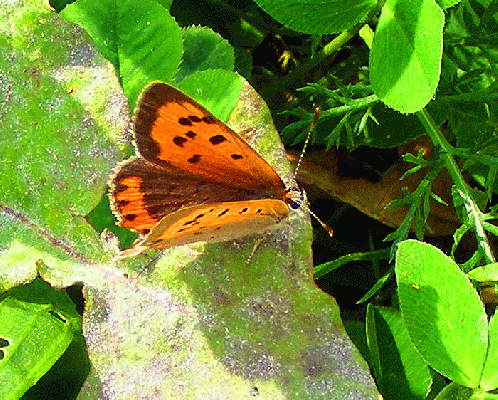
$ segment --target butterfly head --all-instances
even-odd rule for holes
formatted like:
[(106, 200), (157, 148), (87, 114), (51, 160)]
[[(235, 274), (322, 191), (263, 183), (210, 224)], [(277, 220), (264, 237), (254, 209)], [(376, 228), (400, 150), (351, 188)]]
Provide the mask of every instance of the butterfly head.
[(292, 186), (292, 187), (287, 188), (285, 192), (285, 200), (288, 205), (290, 208), (295, 210), (300, 208), (304, 202), (304, 193), (302, 189), (296, 186)]

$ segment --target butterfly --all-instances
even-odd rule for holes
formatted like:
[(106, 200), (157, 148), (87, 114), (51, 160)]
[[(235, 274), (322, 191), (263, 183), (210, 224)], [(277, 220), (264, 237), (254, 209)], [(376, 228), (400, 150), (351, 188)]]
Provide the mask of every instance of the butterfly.
[(136, 255), (150, 248), (159, 249), (202, 241), (210, 242), (230, 240), (258, 232), (278, 223), (289, 215), (289, 207), (297, 208), (295, 188), (287, 189), (282, 180), (271, 166), (236, 133), (190, 97), (166, 83), (154, 82), (145, 88), (139, 99), (135, 114), (134, 127), (135, 144), (138, 154), (118, 165), (110, 180), (110, 197), (111, 207), (121, 226), (138, 232), (141, 236), (131, 248), (122, 252), (121, 256)]

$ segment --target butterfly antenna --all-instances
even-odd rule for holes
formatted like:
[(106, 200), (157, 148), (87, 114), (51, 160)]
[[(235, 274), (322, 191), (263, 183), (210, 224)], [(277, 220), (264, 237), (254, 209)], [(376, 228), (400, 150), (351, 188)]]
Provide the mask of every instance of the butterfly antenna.
[(309, 209), (309, 206), (308, 209), (309, 212), (322, 227), (328, 234), (331, 237), (333, 237), (333, 230), (325, 223), (320, 219), (318, 217), (314, 212)]
[(314, 111), (314, 116), (309, 128), (302, 150), (294, 171), (294, 178), (296, 177), (304, 156), (305, 152), (310, 140), (313, 131), (316, 125), (319, 118), (320, 112), (321, 114), (321, 109), (320, 107), (316, 107)]
[[(318, 120), (321, 112), (321, 107), (315, 107), (313, 119), (311, 123), (299, 158), (294, 171), (294, 178), (296, 178), (298, 172), (304, 156), (306, 149), (308, 145), (313, 131), (316, 126)], [(316, 220), (329, 235), (331, 238), (333, 235), (333, 230), (326, 224), (306, 205), (306, 207), (311, 216)]]

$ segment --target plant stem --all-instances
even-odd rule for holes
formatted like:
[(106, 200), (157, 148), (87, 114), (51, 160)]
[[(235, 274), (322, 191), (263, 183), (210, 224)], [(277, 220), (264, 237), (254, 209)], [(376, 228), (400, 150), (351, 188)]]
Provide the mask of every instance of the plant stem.
[(327, 118), (348, 113), (348, 112), (352, 112), (363, 109), (376, 103), (380, 101), (376, 95), (372, 93), (372, 95), (362, 98), (356, 99), (349, 101), (347, 105), (340, 106), (332, 108), (322, 112), (321, 118)]
[(427, 133), (435, 146), (440, 148), (440, 154), (445, 166), (453, 181), (455, 186), (464, 202), (469, 217), (472, 222), (472, 227), (476, 236), (478, 246), (487, 263), (495, 262), (493, 254), (490, 248), (486, 233), (481, 221), (482, 214), (474, 200), (455, 160), (453, 157), (453, 147), (448, 143), (446, 139), (441, 133), (439, 129), (426, 109), (421, 109), (417, 114), (418, 118), (426, 128)]

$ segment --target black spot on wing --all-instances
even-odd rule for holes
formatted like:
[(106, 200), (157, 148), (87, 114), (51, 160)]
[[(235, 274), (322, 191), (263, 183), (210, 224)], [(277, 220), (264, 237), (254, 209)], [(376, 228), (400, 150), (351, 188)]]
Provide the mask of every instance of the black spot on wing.
[(218, 214), (218, 217), (220, 217), (228, 213), (229, 211), (228, 207), (227, 209), (224, 210)]
[(136, 219), (137, 215), (135, 214), (127, 214), (123, 216), (124, 219), (128, 221), (134, 221)]
[(193, 156), (188, 159), (187, 158), (187, 162), (192, 163), (190, 164), (195, 164), (199, 163), (201, 159), (201, 155), (197, 154), (194, 154)]
[(178, 117), (178, 122), (180, 125), (187, 126), (192, 126), (193, 124), (191, 120), (187, 117), (180, 117), (179, 119)]
[(215, 135), (211, 137), (210, 136), (209, 141), (214, 145), (218, 145), (226, 141), (228, 141), (225, 136), (221, 135)]
[(187, 142), (188, 139), (185, 138), (180, 136), (175, 136), (173, 139), (173, 143), (178, 146), (181, 147), (183, 147), (184, 143)]

